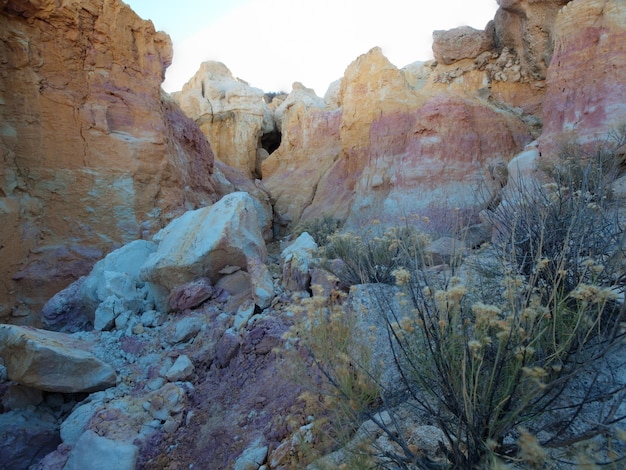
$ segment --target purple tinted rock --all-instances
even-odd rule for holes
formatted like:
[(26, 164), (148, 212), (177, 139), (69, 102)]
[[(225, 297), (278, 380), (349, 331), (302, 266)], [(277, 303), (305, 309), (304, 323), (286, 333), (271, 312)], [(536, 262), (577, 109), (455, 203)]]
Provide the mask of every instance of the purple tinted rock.
[(134, 356), (139, 356), (143, 354), (146, 348), (146, 343), (141, 339), (135, 336), (122, 336), (120, 339), (120, 344), (123, 351)]
[(239, 338), (232, 330), (226, 330), (222, 337), (217, 344), (216, 355), (217, 362), (220, 367), (223, 368), (227, 367), (230, 362), (237, 352), (239, 348)]
[(71, 446), (64, 444), (60, 444), (54, 452), (48, 454), (41, 460), (36, 464), (30, 467), (29, 470), (63, 470), (67, 462), (71, 450)]
[(38, 462), (47, 454), (55, 450), (61, 442), (58, 426), (53, 422), (44, 419), (34, 413), (23, 411), (21, 412), (10, 412), (0, 415), (0, 452), (2, 468), (14, 469), (28, 468)]
[(55, 295), (45, 304), (42, 310), (42, 322), (46, 329), (55, 331), (74, 332), (89, 329), (85, 327), (91, 322), (86, 315), (80, 291), (86, 277), (83, 276)]
[(214, 289), (209, 279), (205, 278), (200, 278), (200, 279), (181, 285), (173, 289), (168, 299), (168, 303), (171, 309), (175, 311), (182, 311), (187, 309), (191, 309), (198, 306), (213, 296), (214, 292)]

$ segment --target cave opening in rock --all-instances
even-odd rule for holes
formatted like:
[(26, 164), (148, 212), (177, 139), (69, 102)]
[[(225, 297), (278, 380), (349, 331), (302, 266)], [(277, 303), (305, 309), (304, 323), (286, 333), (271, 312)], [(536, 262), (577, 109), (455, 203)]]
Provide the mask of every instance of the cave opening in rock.
[(280, 131), (276, 130), (276, 129), (268, 133), (263, 134), (261, 138), (261, 147), (267, 151), (271, 155), (280, 145), (282, 136)]

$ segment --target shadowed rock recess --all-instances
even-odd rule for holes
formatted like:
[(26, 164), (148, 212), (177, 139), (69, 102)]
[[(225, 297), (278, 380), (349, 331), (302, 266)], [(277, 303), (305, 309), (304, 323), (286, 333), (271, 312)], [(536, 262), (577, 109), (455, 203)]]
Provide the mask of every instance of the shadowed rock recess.
[[(412, 221), (436, 240), (427, 249), (437, 273), (462, 249), (464, 256), (491, 238), (494, 228), (485, 216), (502, 202), (508, 182), (536, 174), (537, 161), (554, 156), (564, 141), (574, 139), (591, 149), (626, 120), (626, 2), (619, 0), (498, 0), (499, 10), (482, 31), (465, 26), (433, 33), (434, 60), (396, 67), (377, 46), (355, 59), (322, 98), (297, 81), (290, 92), (254, 89), (219, 62), (204, 62), (178, 93), (166, 94), (160, 87), (174, 53), (170, 39), (120, 0), (0, 0), (0, 467), (10, 469), (305, 469), (314, 454), (339, 468), (349, 452), (328, 447), (317, 449), (312, 430), (326, 419), (306, 399), (308, 371), (293, 371), (294, 342), (286, 334), (302, 315), (300, 300), (310, 298), (314, 283), (327, 298), (339, 298), (344, 285), (319, 261), (318, 240), (295, 229), (328, 215), (346, 231)], [(352, 290), (345, 308), (365, 309), (359, 329), (378, 324), (364, 286)], [(413, 424), (424, 452), (439, 452), (436, 424), (425, 419)], [(390, 377), (397, 379), (386, 336), (378, 334), (374, 343)], [(469, 227), (463, 244), (449, 235), (459, 224)], [(615, 200), (624, 206), (623, 181), (614, 187)]]

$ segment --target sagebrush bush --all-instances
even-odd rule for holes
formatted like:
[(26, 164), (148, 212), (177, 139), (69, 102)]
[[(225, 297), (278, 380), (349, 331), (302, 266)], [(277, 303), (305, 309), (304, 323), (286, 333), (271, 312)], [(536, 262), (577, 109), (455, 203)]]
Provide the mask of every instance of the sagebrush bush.
[(593, 154), (585, 156), (565, 145), (556, 161), (543, 162), (539, 165), (553, 180), (543, 184), (536, 180), (510, 181), (508, 190), (500, 206), (489, 217), (499, 233), (495, 246), (501, 257), (516, 264), (522, 274), (527, 277), (535, 272), (537, 262), (541, 259), (543, 268), (539, 276), (540, 282), (570, 291), (582, 282), (587, 282), (593, 277), (595, 282), (606, 284), (619, 283), (622, 276), (622, 266), (615, 260), (623, 260), (625, 233), (619, 222), (619, 206), (612, 196), (611, 184), (618, 175), (622, 162), (610, 151), (610, 147), (602, 146)]
[[(607, 357), (625, 338), (622, 275), (619, 262), (624, 239), (609, 185), (618, 172), (605, 170), (610, 159), (603, 154), (597, 159), (578, 160), (574, 168), (564, 162), (550, 171), (554, 181), (546, 185), (522, 180), (518, 187), (511, 184), (499, 210), (491, 218), (498, 233), (488, 263), (489, 269), (480, 269), (456, 259), (446, 269), (432, 270), (425, 249), (429, 238), (406, 226), (379, 233), (372, 229), (362, 234), (339, 233), (329, 239), (326, 256), (343, 259), (343, 280), (350, 283), (393, 282), (399, 291), (394, 302), (372, 290), (373, 304), (377, 306), (386, 328), (395, 363), (400, 373), (402, 391), (387, 388), (378, 381), (379, 410), (361, 408), (355, 418), (374, 420), (383, 407), (393, 417), (395, 412), (391, 397), (405, 396), (420, 416), (426, 416), (446, 436), (439, 445), (445, 459), (432, 458), (410, 445), (403, 426), (381, 427), (395, 447), (376, 454), (377, 464), (391, 468), (491, 468), (499, 462), (519, 465), (523, 468), (544, 468), (552, 449), (587, 441), (591, 448), (568, 462), (624, 464), (626, 385), (615, 378), (610, 369), (624, 367), (624, 363), (609, 365)], [(336, 341), (310, 328), (311, 337), (302, 339), (317, 345), (308, 352), (328, 359), (315, 361), (340, 400), (348, 398), (332, 370), (349, 362), (357, 373), (368, 375), (362, 360), (351, 360), (350, 352), (343, 347), (341, 359), (334, 365), (332, 349)]]
[(594, 193), (598, 190), (606, 194), (606, 187), (619, 176), (625, 166), (624, 155), (619, 153), (626, 144), (626, 125), (622, 125), (610, 132), (604, 141), (593, 144), (584, 145), (574, 140), (566, 140), (560, 144), (558, 150), (554, 156), (542, 159), (539, 163), (539, 168), (557, 184), (564, 187), (569, 187), (575, 191), (579, 190)]
[(341, 280), (348, 285), (377, 282), (388, 284), (395, 282), (392, 273), (397, 267), (423, 262), (418, 253), (431, 241), (428, 236), (408, 224), (384, 229), (377, 225), (357, 233), (349, 232), (337, 233), (329, 238), (324, 250), (324, 254), (327, 259), (339, 259), (343, 262), (340, 268), (332, 272)]
[(302, 221), (297, 225), (293, 232), (295, 239), (304, 232), (307, 232), (314, 240), (319, 247), (325, 246), (328, 242), (329, 238), (333, 235), (340, 229), (342, 224), (341, 220), (332, 217), (332, 216), (326, 214), (321, 217)]
[[(312, 430), (315, 446), (308, 449), (299, 464), (309, 463), (337, 447), (345, 445), (351, 438), (358, 427), (365, 411), (375, 409), (379, 399), (378, 374), (374, 365), (373, 351), (368, 346), (371, 342), (366, 331), (359, 327), (360, 320), (354, 312), (346, 311), (342, 305), (345, 294), (335, 291), (332, 298), (325, 297), (317, 286), (313, 286), (314, 295), (298, 303), (295, 310), (300, 320), (292, 327), (286, 337), (295, 344), (291, 362), (295, 368), (298, 381), (304, 381), (305, 391), (300, 398), (306, 404), (308, 412), (317, 415)], [(363, 463), (370, 458), (366, 453), (353, 448), (351, 459), (355, 463), (344, 468), (366, 468)], [(298, 352), (301, 347), (306, 353), (304, 357)]]

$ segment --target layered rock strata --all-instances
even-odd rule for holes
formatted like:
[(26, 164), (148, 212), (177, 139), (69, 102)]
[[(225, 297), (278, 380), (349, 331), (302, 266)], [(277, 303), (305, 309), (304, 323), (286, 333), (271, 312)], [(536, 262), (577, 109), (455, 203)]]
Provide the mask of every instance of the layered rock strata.
[(1, 0), (0, 5), (0, 151), (0, 319), (31, 323), (32, 316), (46, 299), (73, 280), (89, 271), (92, 264), (115, 245), (151, 234), (180, 212), (212, 203), (217, 199), (212, 183), (213, 154), (202, 133), (159, 88), (172, 57), (172, 45), (167, 34), (155, 31), (151, 22), (142, 20), (121, 0), (22, 1)]
[(554, 27), (554, 55), (546, 77), (546, 96), (543, 108), (544, 129), (540, 141), (540, 150), (543, 155), (553, 154), (564, 140), (578, 140), (584, 143), (606, 139), (610, 131), (626, 123), (626, 50), (623, 46), (626, 42), (626, 3), (619, 0), (576, 0), (571, 2), (558, 13)]
[[(328, 214), (347, 220), (349, 226), (357, 227), (374, 219), (386, 218), (392, 221), (417, 212), (443, 224), (449, 224), (461, 211), (471, 217), (489, 200), (502, 183), (492, 177), (492, 168), (507, 161), (532, 140), (532, 134), (520, 115), (481, 97), (474, 82), (477, 75), (487, 76), (488, 72), (475, 67), (455, 79), (455, 84), (442, 84), (436, 71), (429, 71), (423, 66), (401, 71), (390, 63), (379, 48), (375, 48), (360, 57), (349, 66), (342, 80), (336, 109), (330, 101), (313, 105), (294, 105), (282, 117), (282, 144), (263, 164), (264, 181), (276, 200), (275, 208), (287, 224)], [(480, 188), (485, 201), (475, 197)], [(455, 92), (464, 87), (464, 93)]]

